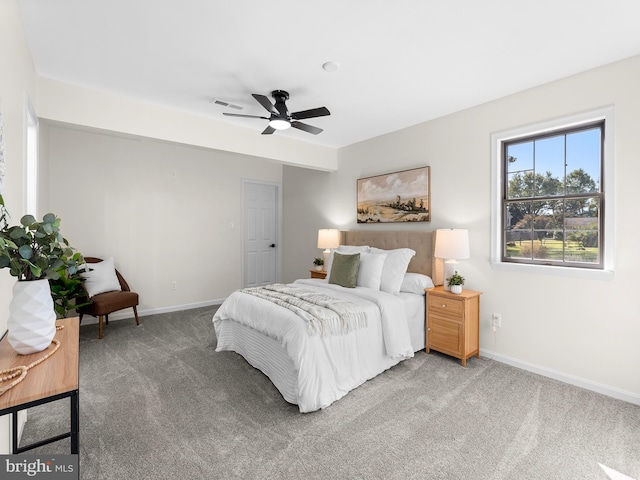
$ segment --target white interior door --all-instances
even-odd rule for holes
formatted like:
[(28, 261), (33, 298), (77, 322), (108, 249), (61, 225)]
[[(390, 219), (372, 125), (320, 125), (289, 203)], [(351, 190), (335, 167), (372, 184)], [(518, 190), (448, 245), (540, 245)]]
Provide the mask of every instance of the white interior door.
[(277, 262), (279, 249), (278, 238), (278, 185), (244, 180), (243, 186), (243, 287), (252, 287), (278, 282), (278, 275)]

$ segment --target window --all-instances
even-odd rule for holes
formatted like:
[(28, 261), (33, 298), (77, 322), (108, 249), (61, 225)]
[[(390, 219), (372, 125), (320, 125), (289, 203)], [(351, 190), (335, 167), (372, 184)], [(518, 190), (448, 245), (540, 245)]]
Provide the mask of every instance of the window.
[(523, 262), (582, 267), (602, 267), (601, 245), (603, 241), (602, 230), (602, 152), (604, 129), (604, 121), (600, 123), (567, 130), (504, 142), (502, 159), (504, 175), (503, 198), (504, 218), (503, 243), (503, 261)]
[(613, 120), (612, 109), (597, 115), (583, 115), (568, 121), (521, 129), (517, 131), (494, 135), (492, 139), (494, 154), (492, 226), (492, 264), (525, 266), (558, 271), (612, 270), (613, 252), (609, 245), (613, 236), (612, 221), (606, 221), (613, 211), (610, 202), (612, 196), (606, 187), (613, 184), (611, 179), (613, 158), (608, 159), (612, 143), (608, 138)]

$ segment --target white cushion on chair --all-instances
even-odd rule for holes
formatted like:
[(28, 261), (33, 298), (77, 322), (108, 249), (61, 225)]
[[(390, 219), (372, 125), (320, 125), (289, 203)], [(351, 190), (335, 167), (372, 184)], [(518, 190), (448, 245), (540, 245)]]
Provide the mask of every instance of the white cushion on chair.
[(121, 287), (115, 271), (114, 260), (112, 256), (103, 261), (96, 263), (87, 263), (85, 267), (88, 271), (80, 274), (85, 278), (84, 286), (90, 298), (98, 294), (113, 291), (121, 291)]

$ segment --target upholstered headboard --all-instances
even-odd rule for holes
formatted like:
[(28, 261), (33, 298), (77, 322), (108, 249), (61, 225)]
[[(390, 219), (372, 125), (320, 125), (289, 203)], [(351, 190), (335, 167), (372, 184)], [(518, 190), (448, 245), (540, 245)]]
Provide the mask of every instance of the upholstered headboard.
[(348, 245), (366, 245), (387, 250), (398, 248), (410, 248), (416, 252), (408, 267), (408, 272), (421, 273), (430, 276), (436, 285), (442, 284), (442, 259), (436, 259), (433, 255), (435, 244), (435, 232), (431, 231), (374, 231), (364, 230), (362, 231), (341, 231), (341, 244)]

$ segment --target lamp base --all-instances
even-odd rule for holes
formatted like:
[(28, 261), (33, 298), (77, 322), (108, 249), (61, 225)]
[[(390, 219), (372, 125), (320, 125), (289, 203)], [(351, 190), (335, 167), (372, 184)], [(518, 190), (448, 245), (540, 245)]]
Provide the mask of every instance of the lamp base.
[(452, 259), (453, 260), (447, 260), (444, 262), (443, 275), (443, 286), (445, 291), (451, 291), (451, 290), (447, 283), (447, 279), (451, 277), (455, 272), (458, 268), (459, 264), (457, 261)]
[(324, 262), (323, 269), (326, 272), (328, 267), (330, 255), (330, 249), (325, 249), (323, 252), (323, 258)]

